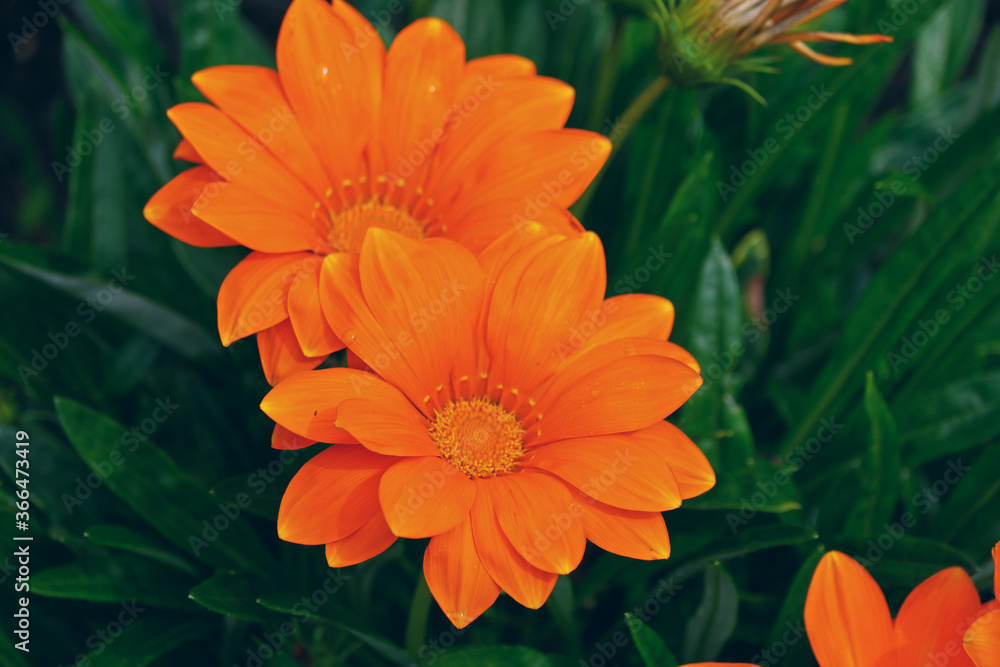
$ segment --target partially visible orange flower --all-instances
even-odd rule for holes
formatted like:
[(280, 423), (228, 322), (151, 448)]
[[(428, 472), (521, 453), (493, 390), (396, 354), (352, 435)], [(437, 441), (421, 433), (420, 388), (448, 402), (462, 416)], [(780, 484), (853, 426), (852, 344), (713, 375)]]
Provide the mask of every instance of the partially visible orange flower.
[(984, 605), (979, 612), (980, 616), (971, 626), (965, 635), (963, 641), (966, 651), (977, 667), (1000, 667), (1000, 541), (993, 548), (992, 553), (994, 564), (994, 591), (995, 599)]
[(260, 407), (304, 446), (316, 441), (336, 443), (308, 461), (287, 486), (278, 517), (279, 537), (300, 544), (325, 544), (330, 567), (348, 566), (375, 556), (399, 538), (431, 538), (422, 565), (430, 590), (453, 624), (462, 628), (489, 608), (502, 589), (525, 607), (540, 608), (560, 575), (573, 571), (581, 561), (586, 541), (625, 557), (649, 560), (669, 557), (670, 544), (662, 513), (713, 487), (716, 476), (703, 453), (677, 428), (664, 420), (701, 385), (697, 363), (689, 353), (667, 340), (674, 319), (671, 303), (653, 295), (621, 295), (606, 300), (605, 256), (596, 235), (552, 236), (535, 224), (496, 240), (477, 258), (460, 245), (440, 238), (417, 242), (394, 232), (370, 230), (358, 255), (339, 253), (325, 257), (319, 292), (332, 329), (372, 372), (349, 367), (298, 373), (274, 387)]
[(503, 55), (466, 61), (464, 43), (451, 27), (439, 19), (421, 19), (401, 31), (387, 51), (373, 26), (345, 1), (294, 0), (284, 18), (277, 45), (277, 70), (245, 66), (214, 67), (194, 74), (193, 83), (213, 104), (187, 103), (172, 107), (168, 115), (185, 138), (174, 156), (198, 164), (167, 183), (147, 204), (144, 215), (153, 224), (182, 241), (197, 246), (243, 245), (254, 251), (228, 275), (219, 293), (219, 329), (224, 346), (256, 332), (265, 374), (272, 384), (297, 371), (314, 368), (342, 346), (318, 308), (319, 266), (324, 255), (358, 252), (368, 228), (385, 228), (416, 239), (441, 235), (478, 249), (518, 223), (534, 219), (563, 234), (581, 230), (567, 209), (588, 186), (609, 155), (610, 143), (599, 134), (563, 128), (573, 103), (574, 89), (560, 81), (536, 76), (534, 64), (522, 57)]
[(832, 57), (818, 53), (807, 46), (805, 42), (843, 42), (853, 44), (868, 44), (894, 41), (891, 37), (879, 34), (860, 35), (810, 30), (796, 31), (798, 27), (826, 13), (847, 0), (680, 0), (674, 3), (651, 2), (650, 13), (659, 26), (661, 37), (660, 59), (665, 74), (680, 85), (698, 85), (721, 82), (738, 84), (734, 76), (747, 71), (772, 71), (767, 65), (768, 59), (750, 56), (761, 49), (772, 44), (787, 44), (795, 51), (821, 64), (835, 66), (849, 65), (853, 60), (846, 57)]
[(833, 550), (822, 558), (812, 578), (805, 606), (805, 624), (812, 649), (820, 667), (923, 667), (936, 664), (946, 664), (950, 667), (972, 667), (973, 663), (962, 649), (962, 636), (975, 618), (980, 604), (979, 595), (969, 575), (961, 567), (948, 568), (930, 577), (912, 591), (893, 620), (881, 589), (864, 567), (845, 554)]

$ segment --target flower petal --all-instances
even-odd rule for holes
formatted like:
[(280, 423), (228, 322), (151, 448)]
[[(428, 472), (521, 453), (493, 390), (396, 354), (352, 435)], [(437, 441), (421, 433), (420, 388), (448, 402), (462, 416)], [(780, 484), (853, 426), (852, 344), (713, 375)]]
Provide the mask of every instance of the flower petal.
[(591, 349), (571, 360), (547, 383), (533, 408), (520, 416), (527, 429), (525, 444), (531, 446), (577, 437), (634, 431), (656, 424), (683, 404), (702, 383), (701, 377), (689, 367), (667, 355), (673, 354), (669, 343), (647, 339), (622, 339)]
[(325, 356), (344, 348), (343, 344), (330, 328), (322, 311), (319, 295), (320, 273), (321, 264), (317, 263), (308, 270), (300, 272), (289, 288), (287, 307), (291, 323), (303, 352), (311, 356)]
[(372, 136), (373, 120), (377, 115), (382, 78), (382, 54), (379, 48), (352, 48), (358, 36), (345, 21), (343, 11), (337, 13), (323, 0), (295, 0), (288, 9), (280, 30), (277, 46), (277, 64), (283, 90), (296, 114), (309, 144), (314, 146), (330, 183), (338, 185), (345, 179), (357, 179), (362, 173), (362, 152)]
[(390, 547), (398, 539), (392, 533), (381, 513), (376, 513), (373, 518), (357, 530), (346, 537), (326, 544), (326, 556), (329, 566), (335, 568), (351, 566), (363, 562), (380, 554)]
[(715, 486), (716, 475), (708, 459), (698, 446), (677, 427), (669, 422), (663, 421), (657, 423), (645, 430), (655, 435), (676, 479), (681, 499), (687, 499), (701, 495)]
[(351, 435), (336, 426), (339, 405), (344, 401), (365, 398), (369, 404), (396, 400), (399, 394), (398, 390), (373, 374), (359, 370), (343, 368), (331, 368), (293, 375), (273, 388), (262, 400), (261, 409), (274, 421), (298, 435), (319, 442), (356, 442)]
[(514, 256), (498, 276), (489, 305), (486, 335), (486, 341), (491, 361), (490, 379), (502, 384), (505, 392), (516, 389), (520, 392), (529, 391), (552, 374), (564, 360), (573, 328), (587, 312), (600, 310), (605, 288), (605, 271), (603, 250), (597, 235), (587, 234), (549, 244), (540, 251), (529, 249)]
[(674, 322), (674, 306), (669, 300), (654, 295), (629, 293), (616, 296), (605, 300), (601, 312), (606, 315), (606, 319), (593, 322), (593, 334), (588, 336), (582, 331), (586, 347), (595, 347), (617, 339), (646, 337), (664, 341), (668, 339)]
[(545, 571), (566, 575), (576, 568), (582, 559), (586, 543), (580, 509), (564, 482), (543, 473), (527, 470), (520, 473), (492, 478), (482, 486), (488, 489), (500, 525), (513, 546), (529, 563)]
[[(423, 18), (412, 23), (401, 31), (393, 41), (385, 60), (384, 102), (381, 107), (380, 136), (385, 167), (394, 170), (401, 160), (414, 151), (423, 152), (425, 159), (428, 145), (433, 153), (441, 141), (450, 118), (456, 115), (451, 109), (461, 81), (465, 65), (465, 48), (460, 36), (444, 21), (437, 18)], [(423, 159), (416, 173), (427, 169), (430, 160)]]
[[(294, 450), (301, 449), (316, 444), (317, 441), (300, 436), (289, 430), (279, 424), (276, 424), (272, 433), (271, 444), (272, 448), (282, 450)], [(358, 444), (355, 442), (347, 444)]]
[(614, 434), (588, 438), (578, 438), (553, 443), (531, 450), (521, 464), (527, 468), (539, 468), (556, 475), (570, 484), (606, 504), (625, 509), (657, 512), (675, 509), (681, 505), (681, 498), (664, 445), (661, 430), (652, 427), (627, 434)]
[(477, 552), (474, 542), (470, 521), (465, 521), (448, 532), (431, 538), (424, 555), (423, 569), (428, 586), (433, 596), (454, 626), (460, 629), (465, 627), (490, 607), (499, 595), (500, 589), (487, 572)]
[(296, 373), (314, 369), (326, 359), (326, 355), (315, 357), (308, 357), (304, 355), (295, 336), (290, 323), (287, 319), (274, 326), (257, 333), (257, 341), (264, 374), (269, 384), (273, 386), (292, 375)]
[[(960, 567), (952, 567), (941, 571), (924, 581), (909, 594), (899, 611), (895, 623), (898, 647), (897, 665), (924, 665), (932, 655), (949, 655), (957, 649), (971, 621), (972, 615), (980, 605), (979, 595), (969, 575)], [(948, 662), (949, 667), (973, 667), (972, 661), (962, 652), (958, 652)]]
[(254, 137), (272, 153), (316, 195), (322, 195), (331, 185), (313, 148), (309, 143), (285, 96), (279, 75), (275, 70), (259, 66), (226, 65), (207, 68), (192, 75), (192, 82), (209, 100), (237, 122), (247, 133)]
[(605, 504), (593, 499), (585, 497), (579, 502), (583, 510), (582, 518), (586, 538), (606, 551), (630, 558), (641, 560), (667, 559), (670, 554), (670, 542), (663, 516), (658, 512), (643, 512), (624, 509)]
[(183, 103), (173, 107), (167, 112), (168, 116), (204, 159), (206, 164), (226, 180), (249, 192), (254, 192), (305, 216), (310, 216), (317, 198), (301, 180), (260, 141), (250, 135), (232, 119), (214, 106), (202, 103)]
[(507, 54), (501, 54), (476, 58), (468, 61), (465, 66), (465, 76), (492, 75), (502, 80), (506, 80), (534, 76), (536, 72), (536, 67), (533, 61), (522, 56)]
[(268, 254), (254, 251), (232, 269), (223, 282), (218, 295), (218, 316), (219, 330), (223, 345), (227, 346), (236, 340), (271, 327), (288, 318), (287, 295), (288, 289), (297, 274), (317, 261), (315, 256), (309, 253)]
[(326, 544), (347, 537), (373, 519), (378, 513), (378, 487), (381, 476), (397, 459), (374, 453), (359, 445), (332, 445), (304, 464), (291, 481), (282, 498), (277, 524), (279, 537), (288, 542), (311, 545)]
[(204, 161), (194, 148), (192, 144), (186, 139), (182, 139), (176, 148), (172, 156), (174, 159), (187, 161), (196, 164), (203, 164)]
[(347, 399), (337, 406), (337, 426), (350, 433), (371, 450), (388, 455), (401, 456), (439, 456), (439, 451), (428, 433), (429, 422), (400, 392), (391, 386), (391, 391), (386, 389), (380, 392), (377, 399)]
[(201, 247), (214, 247), (236, 245), (236, 241), (198, 218), (191, 211), (192, 204), (201, 196), (206, 187), (223, 183), (222, 178), (209, 168), (201, 166), (183, 172), (164, 185), (147, 203), (143, 211), (145, 219), (163, 231), (188, 244)]
[(1000, 609), (995, 609), (976, 619), (963, 638), (963, 645), (966, 652), (977, 667), (995, 667), (1000, 664)]
[(805, 606), (805, 624), (814, 655), (822, 667), (844, 667), (877, 666), (880, 660), (891, 658), (894, 651), (893, 624), (885, 598), (877, 583), (863, 567), (847, 555), (834, 551), (823, 556), (812, 577)]
[(473, 534), (477, 551), (488, 573), (499, 586), (520, 604), (532, 609), (539, 609), (551, 593), (558, 578), (557, 574), (544, 571), (532, 565), (519, 554), (501, 529), (488, 492), (477, 493), (473, 506), (471, 518)]
[(392, 466), (383, 477), (379, 489), (379, 497), (383, 513), (392, 531), (397, 536), (411, 538), (424, 538), (445, 533), (467, 519), (476, 493), (476, 484), (440, 457), (428, 456), (404, 459)]

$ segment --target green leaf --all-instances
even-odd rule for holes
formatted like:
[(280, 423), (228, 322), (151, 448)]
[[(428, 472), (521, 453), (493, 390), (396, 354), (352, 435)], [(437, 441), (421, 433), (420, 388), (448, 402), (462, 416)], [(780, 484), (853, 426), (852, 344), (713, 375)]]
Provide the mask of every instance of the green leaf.
[(301, 601), (301, 595), (288, 592), (283, 592), (265, 596), (259, 599), (258, 603), (266, 608), (271, 610), (294, 615), (300, 618), (318, 620), (336, 627), (353, 636), (394, 664), (409, 667), (413, 661), (412, 657), (389, 641), (365, 632), (359, 631), (327, 611), (322, 613), (304, 607)]
[(920, 394), (898, 410), (899, 421), (903, 426), (900, 440), (905, 444), (903, 456), (909, 465), (918, 465), (929, 461), (954, 455), (1000, 434), (1000, 371), (992, 371), (941, 388)]
[(719, 564), (713, 564), (706, 567), (704, 577), (704, 594), (700, 604), (686, 624), (683, 656), (685, 663), (710, 662), (716, 660), (735, 628), (737, 624), (739, 596), (735, 585), (731, 578)]
[(678, 662), (661, 637), (640, 619), (631, 613), (625, 613), (625, 620), (630, 632), (637, 650), (644, 663), (645, 667), (678, 667)]
[(1000, 467), (1000, 446), (993, 446), (986, 450), (973, 464), (950, 493), (942, 509), (938, 522), (941, 528), (937, 535), (944, 541), (952, 543), (974, 519), (979, 513), (985, 513), (995, 520), (996, 514), (995, 509), (1000, 498), (1000, 475), (996, 475)]
[(112, 396), (119, 396), (124, 395), (131, 391), (145, 376), (149, 372), (157, 358), (160, 348), (160, 344), (145, 336), (135, 336), (122, 346), (113, 359), (107, 371), (102, 387), (106, 393)]
[(760, 456), (746, 460), (742, 468), (730, 468), (725, 474), (718, 477), (715, 487), (700, 496), (682, 501), (685, 508), (711, 510), (740, 510), (739, 514), (726, 515), (731, 528), (735, 531), (745, 525), (759, 512), (781, 513), (802, 509), (801, 498), (791, 475)]
[[(184, 357), (194, 359), (213, 354), (219, 354), (220, 348), (215, 338), (211, 336), (202, 328), (185, 317), (138, 294), (121, 289), (120, 284), (136, 277), (128, 274), (128, 267), (122, 267), (120, 274), (124, 280), (115, 279), (113, 286), (117, 291), (112, 290), (108, 279), (101, 281), (59, 273), (37, 264), (24, 261), (14, 248), (7, 248), (5, 243), (0, 249), (0, 262), (52, 287), (82, 300), (99, 300), (103, 311), (113, 315)], [(90, 311), (95, 317), (98, 313), (92, 307)]]
[(199, 576), (199, 571), (187, 561), (160, 547), (155, 541), (132, 530), (121, 526), (107, 525), (95, 525), (88, 529), (84, 535), (89, 541), (102, 546), (123, 549), (162, 563), (193, 576)]
[[(977, 567), (977, 563), (963, 552), (942, 542), (913, 536), (905, 533), (900, 537), (892, 536), (888, 529), (882, 534), (892, 539), (891, 546), (884, 548), (887, 541), (870, 540), (859, 548), (854, 557), (860, 563), (868, 568), (884, 589), (895, 588), (909, 590), (941, 570), (955, 566), (973, 570)], [(890, 529), (898, 535), (900, 530), (905, 529), (902, 523), (897, 523)]]
[(846, 534), (857, 536), (872, 536), (889, 518), (896, 505), (900, 483), (900, 444), (895, 421), (877, 387), (873, 373), (868, 372), (864, 398), (865, 409), (871, 426), (871, 441), (861, 465), (861, 496), (856, 498), (844, 530)]
[(238, 504), (245, 512), (273, 522), (277, 520), (278, 512), (286, 484), (277, 483), (267, 484), (265, 488), (259, 489), (248, 484), (248, 474), (242, 474), (228, 479), (212, 487), (209, 493), (219, 501)]
[(189, 611), (195, 607), (186, 597), (185, 592), (192, 586), (192, 580), (175, 569), (132, 554), (117, 554), (84, 559), (38, 572), (31, 577), (31, 592), (51, 597), (102, 602), (136, 601), (140, 604), (163, 608)]
[(200, 605), (218, 613), (242, 619), (264, 623), (280, 621), (282, 616), (259, 605), (256, 600), (267, 590), (267, 584), (254, 576), (227, 572), (219, 572), (191, 589), (189, 597)]
[(437, 662), (438, 667), (554, 667), (552, 660), (547, 656), (533, 649), (521, 646), (479, 646), (471, 648), (453, 649), (443, 654)]
[(80, 404), (60, 397), (56, 402), (56, 410), (59, 420), (72, 443), (80, 455), (104, 480), (109, 489), (130, 506), (174, 545), (216, 567), (225, 568), (237, 567), (267, 577), (276, 567), (270, 555), (241, 516), (232, 517), (212, 499), (210, 495), (176, 465), (166, 453), (148, 441), (138, 446), (126, 448), (122, 438), (127, 429), (108, 418)]
[(981, 175), (952, 195), (883, 265), (852, 312), (838, 340), (833, 354), (814, 383), (807, 402), (811, 407), (795, 428), (789, 431), (781, 451), (784, 455), (806, 440), (821, 418), (838, 415), (855, 395), (848, 388), (860, 384), (862, 369), (874, 367), (878, 359), (889, 352), (920, 317), (931, 311), (930, 302), (950, 275), (977, 262), (1000, 220), (1000, 169), (993, 169)]
[(826, 552), (823, 546), (819, 545), (812, 552), (798, 570), (785, 597), (765, 646), (771, 646), (782, 643), (782, 636), (790, 629), (797, 632), (803, 617), (806, 598), (812, 579), (813, 574), (820, 560)]
[[(802, 526), (779, 524), (771, 524), (764, 526), (750, 526), (739, 532), (735, 544), (721, 551), (712, 552), (693, 559), (675, 570), (671, 578), (679, 583), (686, 581), (714, 563), (743, 557), (751, 553), (780, 547), (797, 545), (816, 540), (819, 536), (813, 528)], [(727, 540), (727, 545), (732, 544), (731, 540)]]
[(145, 667), (176, 648), (194, 642), (213, 630), (213, 624), (206, 622), (204, 617), (183, 618), (142, 616), (137, 619), (112, 643), (100, 647), (89, 655), (89, 667)]

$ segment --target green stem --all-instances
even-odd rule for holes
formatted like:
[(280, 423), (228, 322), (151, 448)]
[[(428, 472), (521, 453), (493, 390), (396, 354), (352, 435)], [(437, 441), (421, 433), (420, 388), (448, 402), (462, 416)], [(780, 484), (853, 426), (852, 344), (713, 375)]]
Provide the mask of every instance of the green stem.
[(620, 55), (623, 21), (620, 17), (615, 23), (611, 43), (606, 56), (601, 59), (596, 86), (590, 108), (591, 112), (586, 126), (593, 131), (599, 131), (603, 128), (606, 117), (611, 106)]
[(432, 597), (425, 578), (421, 571), (418, 579), (412, 600), (407, 623), (405, 638), (405, 647), (408, 653), (417, 658), (426, 638), (428, 623), (428, 619)]
[(573, 207), (573, 212), (578, 218), (582, 218), (608, 166), (622, 145), (648, 110), (670, 85), (670, 79), (663, 75), (658, 75), (629, 105), (616, 124), (620, 131), (618, 135), (611, 138), (613, 142), (611, 152), (604, 167), (578, 201)]
[(635, 252), (645, 226), (645, 220), (652, 192), (656, 184), (656, 176), (659, 171), (668, 125), (672, 114), (674, 96), (670, 96), (663, 106), (658, 123), (659, 130), (656, 135), (643, 176), (643, 182), (635, 211), (633, 222), (629, 229), (624, 246), (623, 256), (627, 257)]

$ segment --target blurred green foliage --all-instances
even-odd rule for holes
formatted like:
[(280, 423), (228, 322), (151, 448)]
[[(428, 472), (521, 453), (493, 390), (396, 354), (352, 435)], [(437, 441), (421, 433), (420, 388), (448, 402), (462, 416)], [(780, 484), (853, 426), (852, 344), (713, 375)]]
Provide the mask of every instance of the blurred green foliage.
[[(222, 349), (215, 333), (215, 294), (240, 249), (196, 249), (174, 241), (142, 220), (142, 204), (180, 167), (169, 156), (180, 137), (164, 115), (170, 104), (199, 98), (187, 78), (202, 67), (227, 63), (271, 64), (282, 6), (232, 0), (179, 0), (173, 3), (77, 0), (13, 50), (0, 103), (6, 199), (0, 250), (0, 440), (3, 444), (0, 537), (13, 545), (16, 430), (31, 434), (32, 660), (14, 649), (8, 628), (0, 634), (0, 663), (65, 666), (86, 655), (90, 665), (410, 665), (664, 665), (716, 659), (784, 665), (813, 664), (800, 621), (809, 578), (823, 551), (836, 548), (863, 560), (896, 606), (910, 589), (935, 571), (955, 564), (976, 573), (1000, 534), (1000, 280), (995, 280), (1000, 238), (1000, 14), (984, 0), (853, 0), (822, 20), (822, 28), (892, 34), (893, 45), (826, 48), (856, 58), (851, 68), (825, 68), (781, 50), (780, 73), (751, 79), (767, 107), (734, 88), (668, 89), (635, 127), (621, 128), (620, 114), (656, 75), (655, 31), (629, 4), (574, 0), (414, 0), (392, 15), (379, 0), (357, 2), (389, 41), (405, 23), (429, 13), (447, 18), (467, 41), (469, 56), (518, 52), (578, 90), (571, 125), (627, 138), (578, 212), (608, 249), (609, 295), (641, 290), (669, 297), (677, 307), (676, 339), (699, 358), (706, 384), (675, 417), (717, 468), (718, 487), (667, 515), (674, 551), (669, 561), (633, 562), (593, 549), (539, 612), (503, 599), (465, 631), (455, 631), (436, 610), (426, 631), (405, 637), (423, 544), (406, 540), (370, 562), (337, 573), (325, 569), (321, 549), (280, 543), (273, 526), (282, 489), (306, 456), (269, 449), (270, 423), (255, 407), (267, 389), (252, 341)], [(0, 600), (14, 607), (12, 548), (0, 551)], [(39, 8), (22, 1), (6, 15), (15, 35)], [(129, 626), (111, 643), (98, 639), (132, 604)]]

